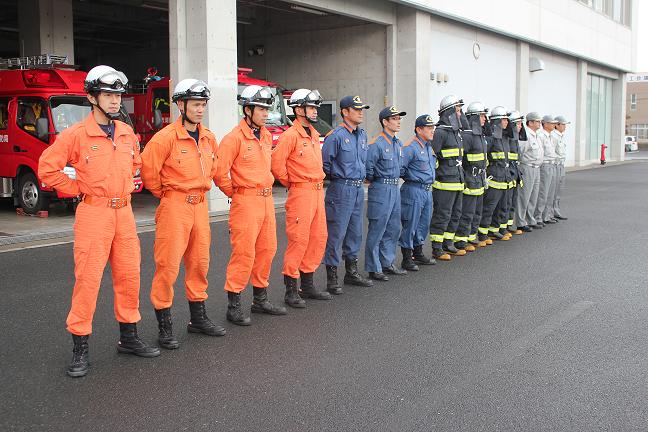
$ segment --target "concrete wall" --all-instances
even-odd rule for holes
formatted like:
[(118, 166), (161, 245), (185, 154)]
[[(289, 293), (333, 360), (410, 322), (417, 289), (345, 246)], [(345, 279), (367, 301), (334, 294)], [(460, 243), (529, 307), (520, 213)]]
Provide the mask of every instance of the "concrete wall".
[[(443, 73), (448, 75), (448, 82), (440, 83), (432, 82), (428, 103), (431, 111), (438, 110), (440, 99), (449, 94), (455, 94), (468, 103), (472, 101), (481, 101), (491, 108), (500, 104), (512, 110), (516, 102), (516, 44), (514, 40), (434, 16), (430, 16), (431, 34), (429, 48), (431, 53), (430, 66), (430, 73)], [(476, 60), (473, 54), (473, 47), (476, 41), (480, 47), (480, 54)]]
[(432, 13), (500, 33), (541, 46), (547, 47), (585, 59), (626, 71), (634, 70), (636, 62), (634, 47), (636, 43), (631, 28), (618, 23), (582, 4), (573, 0), (392, 0), (396, 3), (404, 4), (422, 9)]
[(575, 155), (575, 140), (574, 127), (576, 123), (577, 89), (577, 71), (578, 64), (576, 59), (565, 56), (535, 47), (531, 47), (529, 55), (542, 60), (545, 66), (544, 70), (529, 73), (528, 88), (528, 110), (538, 112), (542, 114), (563, 115), (573, 124), (569, 125), (566, 133), (567, 149), (567, 159), (565, 163), (569, 166), (574, 165)]
[[(276, 82), (290, 89), (303, 87), (319, 89), (324, 99), (337, 101), (345, 95), (360, 95), (371, 108), (365, 115), (365, 128), (371, 136), (379, 132), (377, 116), (379, 111), (384, 105), (387, 92), (386, 59), (386, 26), (370, 23), (350, 27), (280, 35), (264, 38), (253, 38), (245, 40), (245, 46), (239, 46), (239, 58), (243, 58), (241, 65), (254, 69), (253, 75)], [(263, 56), (244, 57), (245, 47), (263, 44), (266, 52)]]

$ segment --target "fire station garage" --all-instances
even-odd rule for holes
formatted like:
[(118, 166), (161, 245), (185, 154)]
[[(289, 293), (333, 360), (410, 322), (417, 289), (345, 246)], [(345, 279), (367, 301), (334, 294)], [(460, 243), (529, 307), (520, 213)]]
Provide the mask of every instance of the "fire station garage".
[[(597, 160), (596, 147), (608, 142), (610, 160), (622, 160), (625, 108), (625, 73), (633, 69), (633, 31), (637, 16), (630, 13), (629, 0), (613, 0), (620, 7), (607, 17), (586, 1), (545, 2), (515, 1), (517, 19), (512, 23), (509, 14), (485, 14), (480, 2), (441, 2), (425, 0), (0, 0), (0, 58), (47, 54), (64, 55), (83, 70), (105, 63), (125, 72), (133, 84), (141, 84), (150, 71), (149, 78), (170, 77), (171, 86), (181, 78), (194, 77), (206, 81), (213, 92), (206, 123), (220, 139), (238, 122), (237, 93), (246, 79), (261, 79), (279, 92), (303, 87), (319, 89), (326, 101), (320, 115), (330, 126), (338, 123), (337, 101), (346, 94), (359, 95), (371, 106), (364, 120), (369, 137), (378, 133), (377, 113), (383, 106), (394, 104), (409, 114), (403, 121), (403, 139), (410, 134), (416, 114), (436, 114), (440, 98), (454, 92), (467, 101), (482, 100), (487, 106), (504, 105), (510, 109), (566, 115), (572, 121), (568, 153), (568, 165), (584, 165)], [(210, 195), (211, 210), (227, 209), (225, 196), (214, 190)], [(146, 127), (154, 131), (156, 103), (147, 105)], [(279, 103), (275, 108), (278, 124), (292, 111)], [(162, 115), (165, 122), (174, 116), (173, 108)], [(572, 29), (568, 38), (564, 29)]]

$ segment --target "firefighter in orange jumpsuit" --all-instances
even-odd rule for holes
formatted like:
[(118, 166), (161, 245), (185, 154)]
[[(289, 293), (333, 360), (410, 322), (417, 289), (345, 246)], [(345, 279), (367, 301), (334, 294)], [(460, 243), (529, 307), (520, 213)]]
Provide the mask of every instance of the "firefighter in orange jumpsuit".
[[(306, 304), (302, 297), (320, 300), (329, 300), (333, 297), (328, 292), (315, 290), (313, 276), (322, 259), (326, 245), (327, 235), (323, 182), (325, 176), (322, 166), (322, 156), (319, 140), (319, 134), (311, 124), (317, 120), (317, 111), (322, 99), (317, 90), (297, 89), (291, 96), (289, 103), (296, 117), (291, 128), (282, 133), (272, 155), (272, 172), (275, 178), (289, 189), (286, 204), (286, 232), (288, 243), (284, 257), (283, 272), (286, 289), (285, 303), (292, 307), (303, 308)], [(297, 280), (301, 276), (300, 292), (297, 288)]]
[(173, 334), (171, 313), (174, 291), (173, 285), (177, 278), (181, 261), (184, 260), (185, 272), (185, 293), (188, 300), (191, 318), (187, 327), (188, 331), (213, 336), (223, 336), (226, 329), (213, 323), (206, 314), (205, 303), (208, 285), (207, 276), (209, 266), (211, 233), (209, 223), (208, 204), (204, 195), (211, 189), (212, 180), (216, 173), (217, 161), (215, 155), (217, 144), (214, 134), (201, 124), (211, 92), (204, 82), (194, 79), (184, 79), (176, 85), (172, 98), (181, 114), (177, 120), (154, 135), (147, 144), (142, 154), (142, 180), (147, 189), (161, 200), (156, 213), (156, 234), (154, 246), (154, 256), (156, 267), (150, 295), (158, 322), (159, 333), (158, 342), (163, 348), (172, 349), (178, 348), (179, 343)]
[(272, 262), (277, 247), (275, 214), (272, 190), (274, 179), (271, 172), (271, 156), (272, 136), (265, 126), (268, 116), (269, 108), (274, 104), (274, 97), (269, 89), (254, 84), (243, 89), (238, 102), (242, 105), (244, 117), (236, 127), (224, 137), (217, 151), (218, 165), (214, 180), (217, 186), (232, 200), (229, 217), (230, 239), (232, 251), (226, 274), (225, 290), (228, 295), (227, 319), (237, 325), (250, 325), (250, 318), (244, 315), (241, 308), (241, 294), (250, 280), (253, 286), (253, 300), (251, 311), (255, 313), (265, 313), (273, 315), (286, 315), (286, 308), (273, 305), (268, 299), (267, 293), (268, 281)]
[[(123, 74), (107, 66), (97, 66), (88, 73), (84, 84), (88, 99), (93, 107), (91, 114), (84, 120), (63, 131), (52, 145), (42, 153), (39, 163), (39, 176), (44, 184), (66, 194), (81, 195), (82, 200), (76, 211), (74, 230), (75, 281), (70, 312), (67, 318), (67, 329), (72, 335), (74, 344), (72, 360), (67, 369), (68, 376), (77, 377), (86, 375), (89, 367), (88, 338), (92, 330), (92, 321), (102, 276), (107, 262), (111, 263), (114, 294), (114, 313), (120, 328), (120, 339), (117, 346), (118, 351), (145, 357), (154, 357), (160, 354), (159, 348), (147, 346), (138, 336), (135, 322), (140, 321), (139, 304), (140, 272), (140, 246), (133, 213), (130, 205), (131, 193), (134, 189), (133, 176), (141, 165), (138, 142), (131, 128), (118, 120), (121, 97), (128, 79)], [(71, 178), (62, 172), (68, 164), (75, 168), (75, 178)]]

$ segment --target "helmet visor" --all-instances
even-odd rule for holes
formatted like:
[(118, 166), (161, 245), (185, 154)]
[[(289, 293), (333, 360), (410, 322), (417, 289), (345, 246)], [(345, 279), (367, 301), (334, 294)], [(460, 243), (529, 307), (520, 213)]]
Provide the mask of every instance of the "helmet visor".
[(128, 79), (126, 77), (122, 72), (118, 71), (111, 71), (102, 75), (96, 80), (98, 89), (102, 91), (115, 92), (125, 92), (125, 87), (128, 83)]
[(186, 95), (187, 93), (187, 98), (192, 99), (210, 99), (210, 90), (205, 82), (201, 81), (197, 81), (187, 90)]

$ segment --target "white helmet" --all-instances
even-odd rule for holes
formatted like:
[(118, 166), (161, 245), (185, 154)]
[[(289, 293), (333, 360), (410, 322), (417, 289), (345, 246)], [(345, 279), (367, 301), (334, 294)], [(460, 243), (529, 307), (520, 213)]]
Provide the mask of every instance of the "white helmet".
[(206, 83), (200, 80), (189, 78), (180, 81), (175, 87), (172, 97), (172, 101), (176, 102), (179, 100), (209, 100), (210, 96), (210, 90)]
[(303, 88), (294, 91), (291, 96), (288, 105), (293, 108), (297, 107), (306, 106), (319, 107), (322, 102), (322, 98), (318, 90), (311, 90)]
[(492, 120), (501, 119), (508, 119), (508, 113), (506, 108), (502, 106), (497, 106), (492, 109), (490, 116), (491, 121)]
[(518, 111), (516, 110), (514, 110), (508, 113), (508, 115), (509, 121), (514, 122), (520, 122), (524, 120), (524, 116)]
[(92, 68), (88, 73), (84, 82), (84, 88), (87, 93), (109, 92), (110, 93), (125, 93), (125, 86), (128, 84), (128, 80), (123, 73), (109, 66), (103, 65)]
[(239, 104), (243, 106), (257, 106), (266, 108), (270, 108), (274, 101), (274, 97), (269, 88), (256, 85), (250, 85), (244, 89), (238, 98), (239, 100)]
[(454, 107), (458, 105), (463, 106), (464, 104), (463, 100), (459, 98), (456, 95), (452, 94), (445, 97), (441, 100), (439, 110), (439, 114), (444, 111), (450, 108)]
[(468, 106), (466, 110), (466, 115), (469, 116), (474, 115), (487, 114), (489, 110), (485, 107), (483, 103), (479, 102), (471, 102)]

